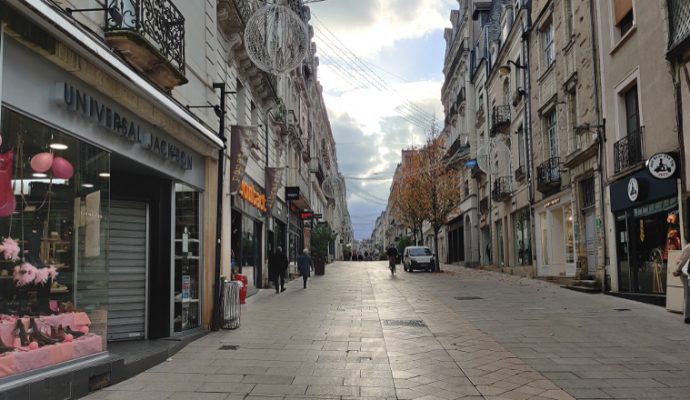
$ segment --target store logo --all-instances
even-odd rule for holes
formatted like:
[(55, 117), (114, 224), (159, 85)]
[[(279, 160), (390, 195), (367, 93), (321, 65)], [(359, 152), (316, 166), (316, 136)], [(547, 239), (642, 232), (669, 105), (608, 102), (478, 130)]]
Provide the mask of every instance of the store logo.
[(673, 157), (666, 153), (657, 153), (650, 157), (647, 163), (647, 167), (650, 174), (656, 178), (661, 179), (667, 179), (673, 176), (676, 170), (676, 163)]
[(239, 195), (253, 206), (261, 211), (261, 212), (266, 213), (267, 211), (266, 200), (266, 196), (260, 193), (255, 189), (253, 185), (249, 184), (244, 181), (240, 183)]
[(192, 170), (193, 160), (192, 156), (173, 143), (142, 128), (140, 123), (130, 119), (104, 104), (84, 91), (64, 82), (57, 82), (56, 86), (55, 99), (61, 105), (84, 118), (93, 120), (100, 126), (112, 132), (133, 143), (137, 143), (145, 149), (163, 158), (171, 161), (185, 170)]
[(637, 179), (633, 177), (629, 180), (627, 191), (630, 201), (634, 202), (638, 199), (639, 193), (639, 184)]

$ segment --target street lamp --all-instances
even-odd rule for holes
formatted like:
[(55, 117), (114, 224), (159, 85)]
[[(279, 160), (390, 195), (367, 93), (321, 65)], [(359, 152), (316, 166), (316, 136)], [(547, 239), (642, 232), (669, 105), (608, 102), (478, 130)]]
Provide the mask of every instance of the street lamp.
[(503, 65), (498, 68), (499, 74), (501, 76), (506, 76), (510, 74), (511, 70), (511, 68), (509, 64), (513, 64), (517, 69), (524, 69), (528, 68), (524, 65), (520, 65), (516, 63), (516, 62), (512, 60), (508, 60), (507, 62), (508, 63)]

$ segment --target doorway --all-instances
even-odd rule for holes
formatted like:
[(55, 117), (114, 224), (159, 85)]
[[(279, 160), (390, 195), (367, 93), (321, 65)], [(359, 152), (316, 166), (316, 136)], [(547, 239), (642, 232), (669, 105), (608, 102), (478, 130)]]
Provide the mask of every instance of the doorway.
[(107, 340), (128, 340), (145, 339), (147, 335), (147, 316), (148, 248), (149, 214), (147, 202), (111, 200), (109, 236), (107, 255), (109, 269), (108, 276), (108, 288), (109, 306), (107, 324)]
[(596, 235), (595, 212), (594, 207), (585, 210), (585, 237), (587, 260), (587, 274), (591, 277), (596, 275), (597, 263), (597, 240)]

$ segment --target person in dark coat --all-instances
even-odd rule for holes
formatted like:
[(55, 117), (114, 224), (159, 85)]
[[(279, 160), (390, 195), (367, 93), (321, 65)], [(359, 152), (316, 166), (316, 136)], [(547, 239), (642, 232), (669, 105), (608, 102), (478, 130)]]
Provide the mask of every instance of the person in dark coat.
[(308, 287), (307, 286), (307, 281), (311, 271), (313, 269), (313, 265), (312, 260), (309, 255), (309, 249), (304, 249), (302, 254), (299, 258), (297, 262), (299, 271), (303, 279), (304, 288)]
[(268, 266), (269, 272), (269, 278), (274, 282), (276, 293), (280, 292), (285, 291), (285, 277), (287, 272), (287, 268), (289, 263), (287, 257), (283, 254), (282, 249), (279, 245), (275, 251), (270, 257)]

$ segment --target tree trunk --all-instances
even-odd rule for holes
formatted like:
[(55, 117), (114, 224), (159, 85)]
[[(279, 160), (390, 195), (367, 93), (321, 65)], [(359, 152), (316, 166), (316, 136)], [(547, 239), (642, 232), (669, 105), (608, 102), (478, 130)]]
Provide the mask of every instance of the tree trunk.
[(435, 228), (434, 229), (434, 237), (435, 257), (434, 256), (435, 264), (435, 272), (440, 272), (440, 263), (438, 247), (438, 233), (439, 229)]

